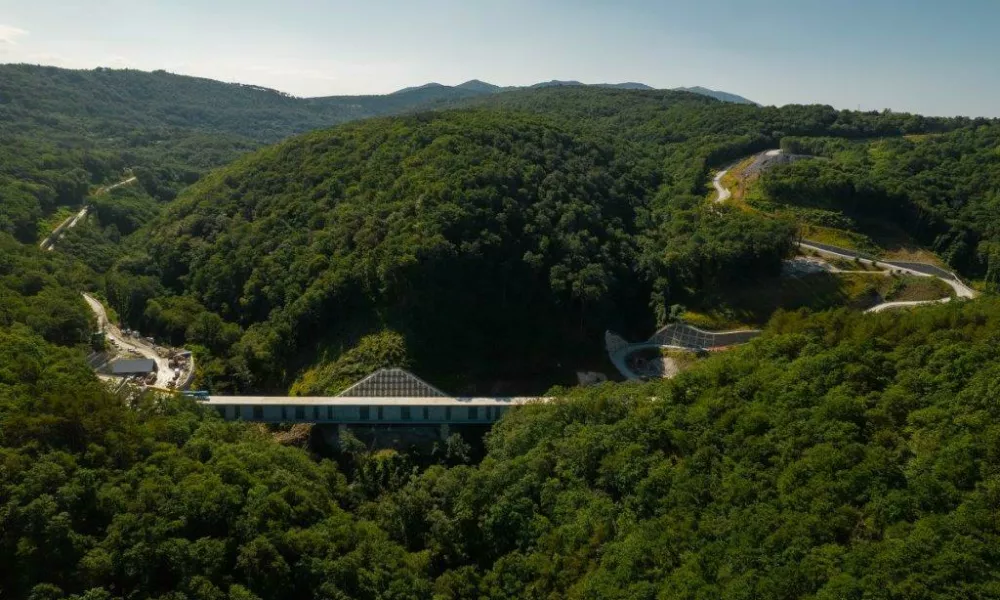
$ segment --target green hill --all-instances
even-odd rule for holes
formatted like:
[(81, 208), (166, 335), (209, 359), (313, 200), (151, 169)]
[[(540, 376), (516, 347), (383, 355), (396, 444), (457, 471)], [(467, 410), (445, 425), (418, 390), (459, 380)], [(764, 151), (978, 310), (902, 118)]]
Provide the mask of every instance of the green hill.
[[(363, 122), (303, 136), (242, 159), (194, 186), (130, 245), (129, 255), (110, 276), (112, 297), (135, 326), (182, 343), (196, 318), (217, 318), (242, 332), (213, 342), (203, 384), (227, 389), (329, 393), (344, 381), (340, 371), (361, 346), (379, 349), (369, 366), (404, 355), (421, 374), (456, 393), (541, 392), (554, 383), (571, 383), (575, 369), (606, 366), (601, 345), (606, 328), (643, 338), (678, 305), (693, 303), (707, 291), (777, 273), (792, 244), (790, 223), (728, 209), (706, 210), (702, 191), (710, 166), (777, 144), (786, 134), (899, 135), (908, 115), (840, 113), (827, 107), (764, 108), (723, 103), (683, 92), (649, 92), (569, 87), (518, 91), (478, 98), (477, 108)], [(925, 120), (928, 132), (963, 126), (961, 120)], [(163, 288), (132, 291), (128, 282), (153, 276)]]
[[(244, 152), (301, 133), (373, 116), (406, 112), (480, 95), (475, 91), (422, 89), (384, 96), (300, 99), (273, 90), (166, 73), (101, 69), (82, 71), (37, 66), (0, 64), (0, 222), (0, 229), (27, 243), (36, 243), (50, 217), (58, 211), (78, 210), (94, 187), (126, 177), (125, 168), (139, 177), (145, 201), (128, 203), (138, 209), (131, 217), (157, 212), (160, 202), (167, 201), (209, 169), (226, 164)], [(115, 252), (94, 234), (87, 241), (103, 246), (102, 252)]]
[(0, 134), (32, 133), (42, 129), (102, 138), (125, 136), (136, 130), (163, 129), (186, 129), (209, 133), (235, 135), (261, 142), (274, 142), (294, 134), (329, 127), (341, 122), (411, 110), (445, 99), (454, 99), (478, 94), (474, 91), (444, 88), (445, 92), (431, 87), (415, 88), (384, 96), (355, 96), (303, 99), (258, 86), (222, 83), (214, 80), (157, 72), (102, 69), (83, 71), (25, 65), (0, 65)]
[(699, 86), (687, 87), (676, 88), (676, 91), (684, 91), (698, 94), (714, 98), (720, 101), (741, 104), (752, 104), (756, 105), (756, 103), (741, 96), (726, 92), (713, 90)]
[[(237, 370), (254, 372), (253, 388), (286, 388), (298, 369), (325, 355), (332, 361), (366, 335), (390, 329), (404, 335), (411, 359), (425, 376), (445, 378), (446, 387), (487, 391), (500, 380), (519, 379), (540, 393), (555, 380), (572, 381), (574, 367), (601, 355), (602, 332), (611, 322), (626, 330), (649, 331), (655, 324), (647, 306), (658, 269), (687, 270), (676, 279), (700, 286), (736, 264), (748, 276), (756, 270), (776, 272), (792, 231), (778, 222), (762, 220), (750, 229), (740, 227), (734, 215), (701, 220), (693, 204), (657, 207), (654, 200), (661, 176), (643, 156), (599, 137), (567, 131), (536, 117), (484, 111), (461, 111), (354, 124), (298, 138), (246, 158), (205, 178), (174, 204), (136, 245), (146, 259), (130, 259), (121, 271), (138, 275), (153, 266), (167, 289), (194, 299), (194, 305), (246, 329), (241, 341), (230, 349), (221, 385), (234, 385)], [(193, 310), (177, 324), (138, 305), (132, 312), (145, 329), (181, 336), (198, 311)], [(703, 256), (682, 248), (695, 235), (726, 242), (729, 255)], [(670, 228), (647, 230), (651, 218), (687, 222), (660, 250), (655, 240)], [(178, 314), (167, 307), (180, 299), (163, 299), (163, 314)], [(677, 247), (679, 255), (665, 258), (662, 251)]]
[[(331, 448), (316, 429), (306, 448), (281, 446), (273, 429), (225, 422), (192, 400), (130, 388), (112, 394), (87, 364), (95, 324), (78, 291), (103, 292), (121, 319), (197, 353), (200, 385), (216, 390), (327, 392), (380, 365), (404, 363), (453, 393), (535, 390), (589, 366), (606, 327), (640, 335), (690, 300), (776, 271), (794, 236), (793, 223), (704, 200), (710, 170), (780, 143), (827, 158), (780, 167), (760, 181), (769, 201), (843, 219), (873, 216), (927, 236), (988, 275), (996, 266), (996, 123), (807, 107), (766, 108), (717, 102), (691, 93), (555, 87), (463, 99), (471, 108), (372, 119), (313, 132), (250, 153), (194, 182), (210, 166), (312, 122), (287, 96), (195, 80), (171, 110), (161, 74), (77, 73), (11, 67), (59, 85), (4, 92), (0, 101), (0, 566), (0, 595), (13, 598), (85, 600), (341, 598), (413, 600), (551, 598), (983, 599), (1000, 597), (1000, 482), (1000, 302), (994, 297), (872, 316), (843, 310), (776, 314), (761, 337), (735, 350), (710, 356), (671, 381), (552, 390), (553, 402), (512, 409), (486, 436), (481, 458), (456, 434), (427, 454), (371, 449), (346, 434)], [(131, 166), (143, 185), (93, 199), (96, 217), (50, 253), (24, 242), (46, 212), (78, 201)], [(411, 92), (438, 107), (450, 102), (428, 88)], [(228, 110), (261, 122), (260, 138)]]

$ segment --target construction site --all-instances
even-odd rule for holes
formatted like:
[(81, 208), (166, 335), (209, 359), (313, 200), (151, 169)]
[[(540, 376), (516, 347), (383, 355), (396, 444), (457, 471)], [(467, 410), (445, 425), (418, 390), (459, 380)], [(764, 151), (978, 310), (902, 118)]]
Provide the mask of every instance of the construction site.
[(140, 332), (126, 329), (122, 330), (108, 320), (106, 311), (99, 300), (88, 294), (83, 295), (98, 319), (100, 343), (96, 344), (104, 350), (93, 352), (88, 359), (90, 365), (102, 379), (113, 383), (119, 388), (129, 383), (164, 390), (187, 390), (194, 378), (195, 361), (190, 351), (158, 344), (154, 338), (142, 336)]

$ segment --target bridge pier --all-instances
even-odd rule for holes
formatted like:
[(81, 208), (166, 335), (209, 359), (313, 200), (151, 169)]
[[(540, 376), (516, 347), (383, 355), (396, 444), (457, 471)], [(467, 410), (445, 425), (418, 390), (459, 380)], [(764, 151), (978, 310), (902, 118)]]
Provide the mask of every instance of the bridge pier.
[(447, 441), (450, 435), (450, 428), (448, 423), (442, 423), (439, 428), (439, 433), (441, 441)]

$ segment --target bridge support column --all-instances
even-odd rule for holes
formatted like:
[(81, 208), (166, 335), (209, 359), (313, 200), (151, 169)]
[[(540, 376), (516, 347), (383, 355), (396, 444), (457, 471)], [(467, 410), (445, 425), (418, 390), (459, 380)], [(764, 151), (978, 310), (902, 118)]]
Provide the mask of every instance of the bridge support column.
[(439, 432), (440, 438), (442, 441), (446, 441), (450, 435), (450, 429), (449, 424), (445, 423), (440, 425)]
[(342, 438), (344, 434), (348, 432), (348, 425), (344, 423), (341, 423), (337, 425), (338, 438)]

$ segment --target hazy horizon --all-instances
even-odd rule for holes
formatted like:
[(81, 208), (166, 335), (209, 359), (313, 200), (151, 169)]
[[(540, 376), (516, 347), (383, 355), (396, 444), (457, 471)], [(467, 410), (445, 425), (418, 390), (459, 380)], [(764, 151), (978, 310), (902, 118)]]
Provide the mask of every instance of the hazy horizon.
[(453, 86), (474, 78), (501, 86), (522, 86), (555, 79), (599, 83), (641, 82), (660, 89), (700, 86), (736, 94), (765, 105), (826, 104), (839, 108), (909, 112), (924, 114), (1000, 117), (1000, 75), (991, 63), (1000, 53), (1000, 42), (989, 29), (1000, 20), (1000, 5), (982, 0), (964, 0), (946, 5), (926, 0), (848, 0), (844, 2), (765, 0), (752, 7), (735, 0), (704, 0), (694, 5), (646, 0), (616, 2), (555, 0), (543, 6), (521, 0), (491, 6), (448, 0), (389, 2), (374, 6), (312, 0), (217, 0), (206, 6), (193, 0), (131, 2), (110, 0), (95, 6), (71, 1), (41, 0), (28, 5), (10, 0), (0, 0), (0, 61), (86, 69), (98, 67), (156, 70), (276, 89), (300, 97), (382, 94), (432, 82)]

